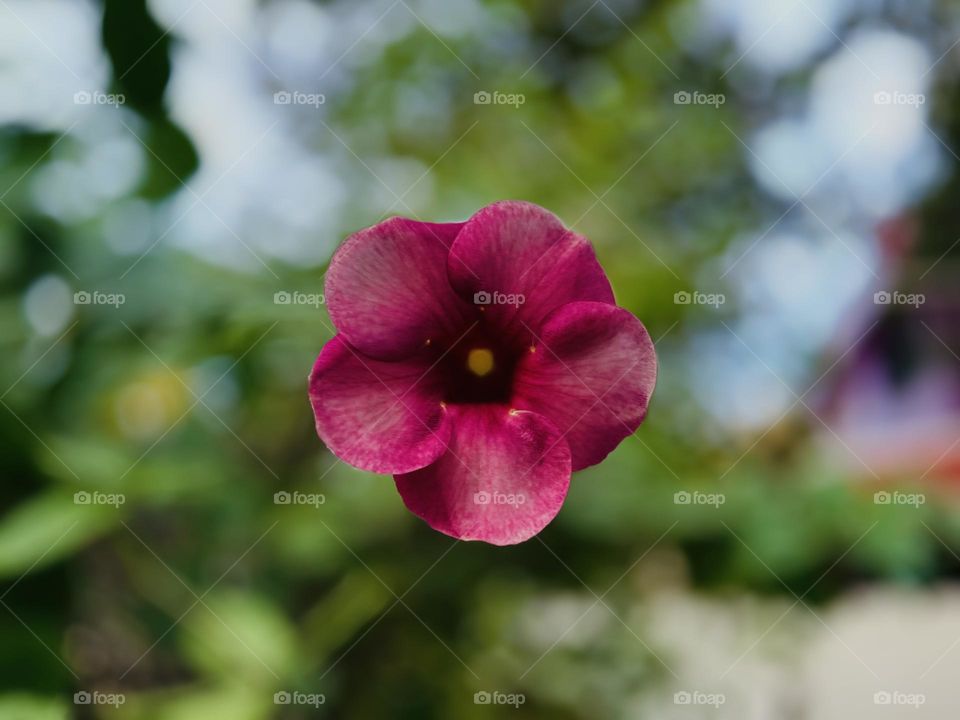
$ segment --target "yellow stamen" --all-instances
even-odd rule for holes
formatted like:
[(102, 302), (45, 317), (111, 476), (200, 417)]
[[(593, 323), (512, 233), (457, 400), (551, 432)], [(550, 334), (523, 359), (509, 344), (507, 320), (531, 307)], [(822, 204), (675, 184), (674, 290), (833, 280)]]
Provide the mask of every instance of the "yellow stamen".
[(489, 349), (483, 348), (475, 348), (469, 352), (467, 360), (467, 367), (471, 372), (480, 377), (487, 376), (494, 368), (494, 358), (493, 354)]

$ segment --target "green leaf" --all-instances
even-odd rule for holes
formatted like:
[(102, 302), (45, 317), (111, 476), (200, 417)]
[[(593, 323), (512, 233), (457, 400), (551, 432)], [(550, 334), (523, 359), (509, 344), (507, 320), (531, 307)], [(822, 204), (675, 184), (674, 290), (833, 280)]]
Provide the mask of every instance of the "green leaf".
[(75, 504), (74, 496), (58, 491), (52, 491), (37, 496), (20, 504), (0, 520), (0, 577), (8, 577), (46, 566), (72, 554), (120, 523), (124, 510), (109, 505)]
[(60, 699), (39, 697), (19, 694), (0, 695), (0, 720), (66, 720), (69, 716), (67, 704)]
[(184, 629), (182, 640), (185, 654), (199, 670), (210, 676), (220, 676), (226, 680), (242, 678), (258, 687), (273, 686), (278, 679), (287, 676), (298, 664), (298, 646), (296, 629), (289, 623), (282, 610), (263, 597), (239, 591), (229, 590), (210, 594), (190, 612), (183, 621)]

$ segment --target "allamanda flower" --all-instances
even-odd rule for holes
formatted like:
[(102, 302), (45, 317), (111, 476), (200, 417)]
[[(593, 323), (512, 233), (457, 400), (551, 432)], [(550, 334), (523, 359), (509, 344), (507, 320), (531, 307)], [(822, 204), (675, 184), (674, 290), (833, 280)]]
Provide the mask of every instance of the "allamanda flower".
[(338, 334), (323, 347), (309, 378), (309, 393), (319, 436), (341, 460), (367, 471), (392, 474), (405, 505), (436, 530), (457, 538), (506, 545), (530, 539), (555, 518), (566, 496), (572, 472), (596, 464), (639, 426), (646, 414), (657, 372), (654, 348), (645, 326), (627, 310), (616, 306), (611, 287), (587, 239), (565, 228), (555, 216), (530, 202), (503, 201), (484, 207), (464, 223), (433, 224), (396, 217), (351, 235), (335, 253), (327, 274), (325, 299)]

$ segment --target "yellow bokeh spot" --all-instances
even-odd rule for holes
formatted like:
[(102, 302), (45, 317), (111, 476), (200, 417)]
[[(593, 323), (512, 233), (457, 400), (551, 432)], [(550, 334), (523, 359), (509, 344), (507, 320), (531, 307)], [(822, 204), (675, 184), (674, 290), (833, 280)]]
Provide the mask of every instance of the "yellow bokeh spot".
[(130, 439), (144, 441), (160, 437), (169, 426), (176, 421), (186, 407), (186, 390), (169, 372), (156, 372), (138, 376), (119, 388), (114, 398), (114, 416), (120, 431)]
[(482, 377), (490, 373), (494, 368), (494, 358), (493, 354), (489, 349), (483, 348), (477, 348), (470, 351), (467, 360), (468, 369), (477, 376)]

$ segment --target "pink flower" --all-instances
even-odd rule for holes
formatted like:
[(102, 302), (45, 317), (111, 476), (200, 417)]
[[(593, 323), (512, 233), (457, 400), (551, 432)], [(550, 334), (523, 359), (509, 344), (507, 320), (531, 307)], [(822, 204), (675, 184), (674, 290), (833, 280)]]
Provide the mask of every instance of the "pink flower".
[(646, 328), (629, 312), (616, 306), (611, 287), (587, 240), (564, 227), (554, 215), (530, 203), (506, 201), (484, 207), (464, 223), (432, 224), (395, 217), (350, 236), (334, 255), (327, 275), (326, 296), (330, 316), (339, 333), (322, 350), (310, 375), (309, 392), (319, 436), (341, 460), (367, 471), (392, 474), (405, 505), (436, 530), (457, 538), (508, 546), (533, 537), (557, 515), (567, 493), (572, 472), (598, 463), (643, 422), (656, 378), (656, 356)]

